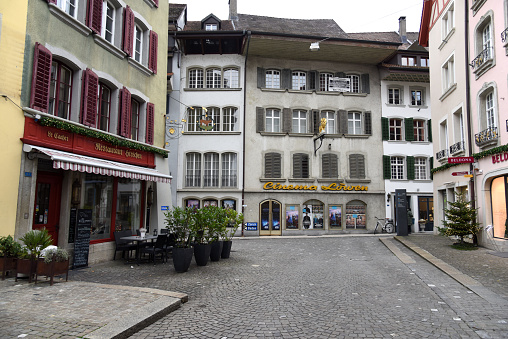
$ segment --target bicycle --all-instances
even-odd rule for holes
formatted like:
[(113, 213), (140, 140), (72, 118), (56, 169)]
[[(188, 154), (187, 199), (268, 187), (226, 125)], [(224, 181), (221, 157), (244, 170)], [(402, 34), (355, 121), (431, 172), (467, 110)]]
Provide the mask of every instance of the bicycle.
[[(395, 229), (391, 219), (381, 219), (377, 217), (375, 217), (377, 220), (376, 226), (374, 231), (374, 235), (378, 229), (378, 227), (381, 227), (381, 230), (387, 233), (393, 233)], [(384, 223), (381, 221), (384, 220)]]

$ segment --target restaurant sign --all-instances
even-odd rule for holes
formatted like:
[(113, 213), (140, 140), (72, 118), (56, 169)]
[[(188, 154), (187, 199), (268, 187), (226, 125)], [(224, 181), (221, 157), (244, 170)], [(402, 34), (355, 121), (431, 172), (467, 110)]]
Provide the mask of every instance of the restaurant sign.
[[(263, 190), (285, 190), (308, 191), (317, 191), (319, 186), (315, 185), (284, 185), (280, 183), (268, 182), (263, 185)], [(354, 185), (350, 185), (348, 186), (343, 183), (333, 183), (327, 186), (323, 185), (320, 187), (322, 191), (368, 191), (368, 186)]]

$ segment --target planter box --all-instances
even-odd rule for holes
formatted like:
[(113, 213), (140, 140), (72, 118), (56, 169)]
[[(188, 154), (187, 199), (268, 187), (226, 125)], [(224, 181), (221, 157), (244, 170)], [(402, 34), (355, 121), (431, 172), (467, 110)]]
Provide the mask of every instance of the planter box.
[(19, 259), (19, 257), (16, 261), (16, 280), (15, 278), (16, 282), (18, 278), (18, 274), (24, 274), (28, 276), (29, 277), (29, 281), (31, 284), (32, 280), (32, 279), (36, 272), (36, 267), (37, 261), (36, 261), (29, 259)]
[(7, 271), (15, 271), (16, 269), (16, 264), (17, 258), (13, 257), (0, 257), (0, 269), (2, 272), (2, 280), (4, 280)]
[(68, 281), (69, 260), (62, 262), (53, 261), (49, 263), (45, 263), (43, 259), (39, 259), (37, 263), (36, 272), (35, 282), (36, 284), (39, 276), (45, 276), (50, 278), (50, 285), (53, 285), (54, 276), (66, 274), (66, 281)]

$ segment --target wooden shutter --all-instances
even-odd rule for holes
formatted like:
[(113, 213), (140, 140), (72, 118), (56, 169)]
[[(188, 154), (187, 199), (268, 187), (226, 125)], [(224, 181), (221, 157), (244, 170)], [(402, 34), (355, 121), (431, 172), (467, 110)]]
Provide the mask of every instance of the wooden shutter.
[(264, 68), (258, 67), (257, 70), (257, 87), (260, 88), (265, 88), (266, 86), (266, 71)]
[(405, 131), (405, 140), (408, 141), (414, 141), (414, 127), (413, 118), (406, 118), (404, 119)]
[(407, 179), (410, 180), (414, 180), (415, 176), (415, 168), (414, 163), (415, 165), (415, 161), (414, 157), (410, 156), (407, 156), (406, 159), (407, 175)]
[(292, 73), (290, 69), (282, 69), (281, 76), (281, 88), (284, 89), (291, 89), (292, 87)]
[(296, 178), (308, 178), (309, 176), (309, 159), (307, 154), (299, 153), (293, 155), (293, 177)]
[(96, 127), (96, 123), (98, 108), (97, 109), (98, 101), (98, 94), (99, 80), (97, 75), (91, 70), (87, 68), (83, 73), (82, 80), (81, 112), (81, 121), (84, 125), (92, 127)]
[(335, 77), (342, 78), (346, 78), (346, 74), (343, 72), (336, 72), (335, 75)]
[(328, 153), (322, 155), (322, 174), (323, 178), (337, 178), (338, 176), (338, 158), (336, 154)]
[(320, 119), (320, 115), (318, 110), (312, 110), (313, 128), (313, 133), (317, 135), (318, 134), (319, 134)]
[(103, 0), (89, 0), (87, 10), (87, 18), (86, 23), (89, 28), (95, 33), (101, 35), (102, 18)]
[(391, 179), (391, 157), (386, 155), (383, 155), (383, 178), (386, 179)]
[(127, 88), (123, 87), (120, 91), (119, 110), (119, 134), (124, 137), (130, 138), (131, 110), (131, 94)]
[(309, 71), (307, 77), (307, 90), (316, 90), (316, 85), (317, 71)]
[(433, 177), (433, 171), (432, 173), (433, 165), (433, 157), (431, 157), (430, 159), (429, 157), (429, 162), (430, 174), (430, 178), (432, 181)]
[(348, 114), (346, 110), (339, 110), (338, 118), (339, 120), (339, 133), (342, 134), (348, 134)]
[(369, 75), (368, 73), (366, 74), (361, 74), (361, 89), (362, 93), (370, 94), (370, 86)]
[(280, 178), (281, 176), (281, 154), (277, 153), (269, 153), (265, 154), (265, 177), (268, 178)]
[(133, 56), (133, 48), (134, 28), (135, 24), (134, 19), (134, 14), (130, 7), (126, 6), (124, 10), (124, 16), (123, 39), (123, 43), (122, 47), (124, 52), (129, 56)]
[(30, 107), (36, 110), (47, 113), (49, 108), (49, 93), (51, 77), (52, 53), (38, 42), (35, 43), (32, 77), (31, 88)]
[(427, 122), (428, 134), (428, 141), (431, 142), (432, 142), (432, 129), (431, 120), (430, 118)]
[(350, 178), (354, 178), (361, 179), (365, 178), (365, 163), (364, 156), (361, 154), (352, 154), (349, 156), (350, 170)]
[(389, 140), (389, 119), (385, 117), (383, 117), (381, 118), (382, 136), (382, 140)]
[(372, 115), (370, 111), (366, 111), (364, 114), (365, 123), (364, 127), (366, 136), (367, 135), (372, 135)]
[(155, 112), (153, 103), (147, 103), (146, 118), (146, 143), (153, 145), (154, 141), (154, 118)]
[(154, 74), (157, 74), (157, 64), (158, 44), (158, 37), (157, 33), (151, 30), (150, 32), (149, 39), (150, 43), (149, 52), (149, 59), (148, 68), (153, 71)]
[(283, 126), (282, 131), (285, 133), (291, 133), (292, 129), (292, 116), (291, 109), (287, 108), (283, 108), (283, 118), (282, 116)]
[(265, 119), (264, 111), (263, 107), (256, 107), (256, 132), (264, 132), (265, 130), (265, 124), (264, 117)]

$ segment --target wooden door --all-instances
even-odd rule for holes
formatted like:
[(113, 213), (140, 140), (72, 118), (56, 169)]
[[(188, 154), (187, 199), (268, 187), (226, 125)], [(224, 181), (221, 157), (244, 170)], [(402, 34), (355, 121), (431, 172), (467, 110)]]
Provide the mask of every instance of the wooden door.
[(57, 174), (44, 172), (38, 172), (37, 176), (35, 200), (34, 212), (33, 229), (41, 229), (46, 228), (53, 239), (53, 245), (58, 245), (58, 237), (61, 196), (62, 180), (62, 176)]

